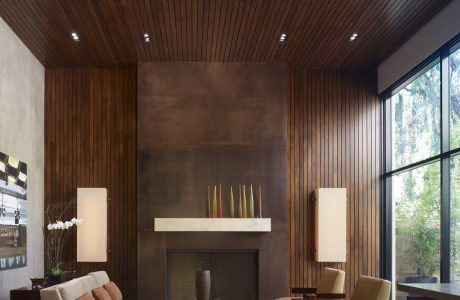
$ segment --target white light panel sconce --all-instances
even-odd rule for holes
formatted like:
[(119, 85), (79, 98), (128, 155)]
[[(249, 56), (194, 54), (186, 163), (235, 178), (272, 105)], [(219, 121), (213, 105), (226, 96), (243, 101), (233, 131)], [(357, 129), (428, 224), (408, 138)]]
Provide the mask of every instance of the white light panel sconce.
[(107, 188), (77, 188), (77, 218), (85, 220), (83, 224), (77, 228), (77, 262), (107, 262)]
[(316, 261), (321, 262), (346, 262), (347, 244), (347, 201), (345, 188), (320, 188), (316, 190), (315, 199), (315, 247)]

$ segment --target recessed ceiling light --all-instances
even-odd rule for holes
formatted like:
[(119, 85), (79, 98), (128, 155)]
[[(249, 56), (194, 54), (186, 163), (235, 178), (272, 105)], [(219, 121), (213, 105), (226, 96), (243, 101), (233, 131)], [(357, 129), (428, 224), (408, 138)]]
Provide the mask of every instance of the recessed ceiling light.
[(149, 43), (150, 41), (150, 34), (148, 33), (144, 33), (143, 36), (144, 42)]
[(77, 42), (81, 40), (80, 39), (77, 33), (76, 32), (72, 32), (71, 35), (72, 40)]
[(349, 41), (353, 41), (357, 38), (358, 34), (357, 33), (353, 33), (349, 39)]
[(287, 36), (285, 33), (282, 33), (280, 36), (279, 40), (280, 42), (284, 42)]

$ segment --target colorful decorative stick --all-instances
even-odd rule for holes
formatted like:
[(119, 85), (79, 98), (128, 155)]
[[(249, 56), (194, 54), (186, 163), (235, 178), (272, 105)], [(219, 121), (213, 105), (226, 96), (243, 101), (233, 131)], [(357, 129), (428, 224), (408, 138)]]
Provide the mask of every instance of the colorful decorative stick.
[(262, 210), (262, 192), (261, 187), (259, 184), (258, 200), (258, 217), (261, 218), (263, 217)]
[(207, 188), (207, 194), (206, 211), (206, 216), (207, 218), (211, 218), (211, 199), (210, 201), (211, 195), (211, 188), (209, 185)]
[(218, 216), (217, 193), (217, 188), (218, 187), (214, 186), (213, 199), (213, 212), (212, 216), (213, 218), (217, 218)]
[(242, 196), (241, 185), (237, 186), (239, 187), (239, 195), (238, 212), (238, 217), (241, 218), (243, 217), (242, 202)]
[(230, 188), (230, 216), (231, 218), (235, 218), (234, 201), (233, 190), (231, 185)]
[(247, 213), (247, 202), (245, 189), (245, 185), (243, 185), (243, 191), (242, 189), (243, 195), (243, 218), (247, 218), (248, 214)]
[(254, 213), (254, 203), (253, 188), (251, 183), (250, 187), (250, 191), (249, 208), (249, 216), (250, 218), (254, 218), (255, 214)]
[(222, 187), (220, 183), (219, 185), (219, 199), (218, 212), (218, 216), (219, 218), (223, 218), (223, 213), (222, 196)]

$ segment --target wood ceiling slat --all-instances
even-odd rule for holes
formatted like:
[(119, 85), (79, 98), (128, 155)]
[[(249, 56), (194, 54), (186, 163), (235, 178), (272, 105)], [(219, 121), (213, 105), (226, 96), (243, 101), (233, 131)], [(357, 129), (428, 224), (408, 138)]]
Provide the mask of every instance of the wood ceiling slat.
[[(380, 11), (386, 8), (376, 5), (372, 5), (357, 19), (355, 26), (358, 29), (355, 31), (360, 31), (361, 33), (359, 37), (360, 43), (355, 42), (351, 43), (351, 47), (346, 47), (343, 51), (342, 62), (346, 62), (350, 59), (349, 55), (353, 55), (353, 53), (357, 47), (364, 50), (366, 49), (370, 38), (365, 38), (371, 36), (374, 31), (373, 29), (377, 26), (375, 21), (380, 21), (379, 14)], [(388, 3), (389, 12), (390, 16), (389, 15), (390, 20), (398, 16), (398, 13), (401, 9), (410, 4), (409, 2), (397, 2), (394, 8), (391, 7), (391, 3)], [(380, 39), (380, 36), (376, 37)], [(377, 27), (380, 27), (383, 25), (381, 25)]]
[[(314, 1), (301, 5), (301, 4), (293, 11), (297, 12), (292, 17), (287, 19), (288, 24), (286, 25), (286, 29), (289, 35), (278, 57), (286, 57), (287, 62), (293, 62), (292, 55), (299, 52), (298, 49), (305, 45), (311, 45), (312, 41), (311, 36), (315, 29), (314, 23), (319, 18), (322, 5), (324, 5), (325, 1)], [(311, 17), (307, 16), (311, 13)], [(292, 18), (292, 26), (290, 23)], [(300, 30), (300, 28), (304, 28), (304, 30)]]
[[(28, 32), (28, 26), (23, 24), (24, 18), (16, 18), (11, 16), (18, 15), (20, 14), (14, 10), (16, 9), (10, 7), (10, 3), (6, 2), (0, 2), (0, 9), (8, 13), (3, 17), (4, 21), (8, 23), (10, 27), (15, 28), (15, 31), (19, 38), (23, 40), (26, 39), (29, 34), (32, 34), (32, 38), (29, 40), (29, 44), (27, 44), (28, 48), (32, 51), (33, 49), (36, 56), (39, 56), (42, 63), (45, 61), (49, 54), (49, 49), (48, 51), (46, 45), (41, 44), (38, 40), (44, 41), (37, 36), (32, 33)], [(60, 55), (56, 55), (56, 59), (61, 59)]]
[(222, 61), (221, 53), (225, 37), (224, 32), (228, 17), (228, 14), (231, 13), (231, 6), (232, 8), (230, 1), (226, 0), (222, 0), (219, 19), (220, 19), (218, 28), (217, 33), (216, 47), (215, 54), (215, 61)]
[(246, 5), (246, 2), (242, 1), (238, 1), (238, 8), (237, 13), (235, 17), (235, 21), (234, 26), (232, 37), (232, 42), (229, 48), (228, 57), (228, 61), (234, 61), (234, 57), (237, 47), (238, 42), (240, 39), (240, 32), (242, 24), (241, 25), (241, 20), (242, 16), (244, 13)]
[[(133, 12), (133, 16), (136, 16), (138, 28), (139, 28), (138, 33), (139, 31), (138, 36), (142, 37), (142, 34), (146, 33), (151, 32), (151, 28), (149, 28), (148, 23), (144, 14), (145, 12), (140, 6), (140, 1), (129, 1), (131, 7)], [(152, 57), (151, 50), (149, 46), (152, 41), (149, 43), (145, 43), (142, 39), (140, 43), (143, 51), (142, 52), (144, 56), (144, 60), (148, 60), (149, 61), (153, 59)]]
[(246, 52), (245, 60), (254, 62), (259, 60), (255, 56), (257, 52), (258, 45), (260, 45), (261, 39), (264, 33), (263, 27), (265, 30), (267, 27), (266, 22), (268, 18), (267, 14), (271, 3), (266, 1), (262, 1), (261, 3), (259, 17), (254, 20), (254, 29), (252, 35), (250, 39), (250, 43), (248, 43), (249, 48)]
[(187, 11), (186, 9), (188, 25), (187, 26), (187, 34), (189, 37), (188, 43), (189, 55), (189, 61), (197, 61), (196, 54), (196, 46), (197, 34), (196, 30), (197, 26), (196, 27), (197, 22), (196, 15), (197, 15), (196, 8), (197, 8), (196, 4), (197, 4), (196, 0), (192, 0), (194, 1), (187, 1)]
[(197, 36), (196, 45), (196, 61), (202, 61), (202, 50), (203, 30), (202, 32), (203, 24), (203, 5), (202, 1), (195, 0), (197, 1), (196, 8), (196, 14), (197, 18), (196, 31)]
[[(69, 1), (63, 0), (30, 0), (24, 1), (0, 0), (0, 15), (46, 67), (88, 67), (92, 66), (109, 67), (133, 65), (140, 61), (226, 61), (285, 62), (304, 68), (365, 68), (378, 63), (390, 54), (452, 0), (366, 0), (352, 1), (330, 0), (321, 1), (285, 0), (264, 1), (260, 0), (118, 0), (114, 1), (98, 0)], [(77, 31), (81, 37), (81, 43), (72, 42), (69, 35), (72, 30)], [(141, 34), (145, 31), (151, 33), (151, 43), (144, 43)], [(352, 43), (347, 42), (351, 32), (358, 32), (359, 38)], [(283, 44), (277, 40), (282, 32), (288, 33), (288, 38)]]
[[(132, 37), (129, 33), (129, 28), (130, 27), (126, 26), (127, 22), (126, 17), (124, 11), (122, 11), (122, 7), (120, 2), (110, 1), (109, 4), (111, 12), (111, 16), (115, 19), (114, 27), (115, 25), (117, 34), (115, 38), (116, 39), (112, 39), (112, 44), (117, 45), (119, 53), (123, 53), (121, 58), (128, 63), (134, 59), (138, 59), (137, 58), (135, 50), (135, 47), (132, 46), (128, 47), (123, 46), (129, 44), (134, 45)], [(118, 43), (119, 39), (122, 42), (120, 46)]]
[[(323, 38), (327, 33), (325, 29), (330, 21), (333, 17), (334, 6), (338, 4), (338, 2), (332, 1), (326, 1), (324, 5), (321, 8), (320, 13), (316, 14), (317, 19), (316, 19), (315, 23), (318, 26), (312, 26), (314, 31), (312, 37), (309, 42), (302, 45), (298, 48), (295, 58), (296, 59), (292, 61), (296, 64), (302, 65), (301, 62), (308, 59), (314, 63), (313, 68), (318, 68), (318, 67), (315, 61), (311, 59), (312, 53), (317, 50), (317, 46)], [(304, 53), (301, 56), (300, 53)]]
[[(380, 7), (382, 1), (365, 1), (356, 14), (351, 17), (352, 22), (349, 22), (341, 34), (337, 36), (336, 41), (323, 56), (323, 61), (319, 64), (326, 65), (329, 63), (330, 57), (343, 50), (341, 49), (348, 48), (356, 43), (350, 44), (349, 39), (352, 33), (359, 32), (358, 28), (356, 27), (356, 23), (364, 14), (369, 13), (369, 7), (373, 8), (374, 10), (378, 10), (382, 11), (381, 6)], [(335, 61), (335, 69), (339, 63)], [(388, 1), (384, 0), (383, 1)]]
[[(377, 48), (373, 50), (377, 57), (380, 57), (380, 61), (384, 60), (388, 56), (400, 46), (400, 43), (398, 43), (398, 40), (406, 39), (413, 35), (422, 26), (423, 20), (414, 18), (406, 24), (402, 25), (400, 21), (398, 26), (403, 27), (403, 30), (397, 27), (394, 27), (393, 32), (400, 34), (397, 38), (387, 33), (388, 39), (386, 42), (381, 40), (377, 43), (382, 49)], [(431, 6), (423, 9), (421, 8), (417, 10), (420, 12), (424, 10), (429, 12), (427, 18), (430, 19), (436, 15), (442, 7), (435, 2), (430, 2)], [(370, 61), (371, 57), (367, 60)]]
[(320, 55), (324, 53), (324, 49), (327, 49), (327, 43), (325, 46), (324, 42), (332, 43), (327, 39), (335, 32), (334, 28), (336, 24), (335, 22), (340, 20), (340, 15), (337, 15), (337, 13), (331, 13), (334, 12), (343, 12), (342, 6), (345, 2), (333, 2), (330, 6), (325, 8), (325, 13), (323, 17), (325, 22), (321, 23), (320, 28), (317, 34), (319, 38), (312, 41), (314, 47), (310, 47), (308, 51), (304, 52), (305, 54), (298, 62), (301, 66), (304, 59), (309, 59), (313, 61), (318, 65), (313, 66), (313, 68), (319, 68), (318, 57), (316, 56), (320, 51)]
[(262, 5), (262, 1), (258, 0), (256, 1), (255, 2), (255, 8), (250, 10), (250, 12), (249, 17), (247, 21), (244, 39), (244, 43), (242, 43), (242, 49), (241, 53), (240, 53), (238, 61), (247, 61), (247, 56), (250, 50), (249, 49), (253, 42), (253, 37), (255, 29), (254, 28), (257, 24), (261, 9)]
[(282, 13), (277, 25), (276, 30), (274, 30), (274, 34), (271, 38), (271, 42), (266, 50), (266, 54), (262, 60), (265, 61), (273, 61), (278, 49), (285, 44), (280, 45), (278, 40), (281, 33), (285, 32), (286, 24), (287, 19), (288, 21), (288, 17), (294, 10), (295, 0), (291, 0), (287, 1), (283, 0), (279, 0), (282, 4), (286, 4), (281, 8)]
[(155, 61), (160, 59), (159, 58), (158, 50), (155, 43), (155, 38), (154, 34), (156, 31), (156, 29), (153, 23), (152, 18), (152, 13), (151, 8), (146, 4), (150, 2), (148, 1), (143, 0), (145, 1), (138, 1), (139, 6), (139, 10), (141, 11), (142, 16), (142, 20), (144, 20), (143, 25), (144, 31), (149, 33), (150, 35), (151, 41), (148, 43), (143, 43), (146, 48), (151, 61)]
[(267, 5), (267, 14), (264, 19), (262, 26), (262, 28), (267, 28), (267, 30), (260, 30), (260, 34), (258, 36), (256, 46), (253, 52), (252, 61), (263, 61), (264, 49), (267, 53), (268, 47), (267, 47), (270, 42), (278, 33), (273, 29), (276, 27), (276, 21), (278, 18), (278, 14), (283, 13), (281, 8), (282, 2), (276, 0), (274, 8), (272, 8)]
[(166, 49), (165, 53), (167, 62), (172, 60), (173, 52), (173, 48), (170, 33), (170, 31), (168, 30), (169, 26), (169, 18), (167, 18), (165, 10), (163, 5), (163, 1), (161, 0), (153, 0), (156, 2), (156, 6), (159, 12), (160, 22), (162, 33), (162, 37), (165, 49)]

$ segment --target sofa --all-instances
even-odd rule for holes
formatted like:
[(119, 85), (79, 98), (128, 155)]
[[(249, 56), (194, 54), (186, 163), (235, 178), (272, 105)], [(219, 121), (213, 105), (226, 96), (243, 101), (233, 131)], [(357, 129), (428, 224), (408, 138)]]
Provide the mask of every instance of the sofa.
[(74, 300), (80, 297), (86, 293), (91, 293), (91, 291), (99, 287), (102, 287), (110, 282), (110, 279), (105, 271), (99, 271), (93, 272), (85, 276), (79, 277), (69, 281), (60, 284), (45, 288), (40, 290), (40, 294), (41, 300)]

